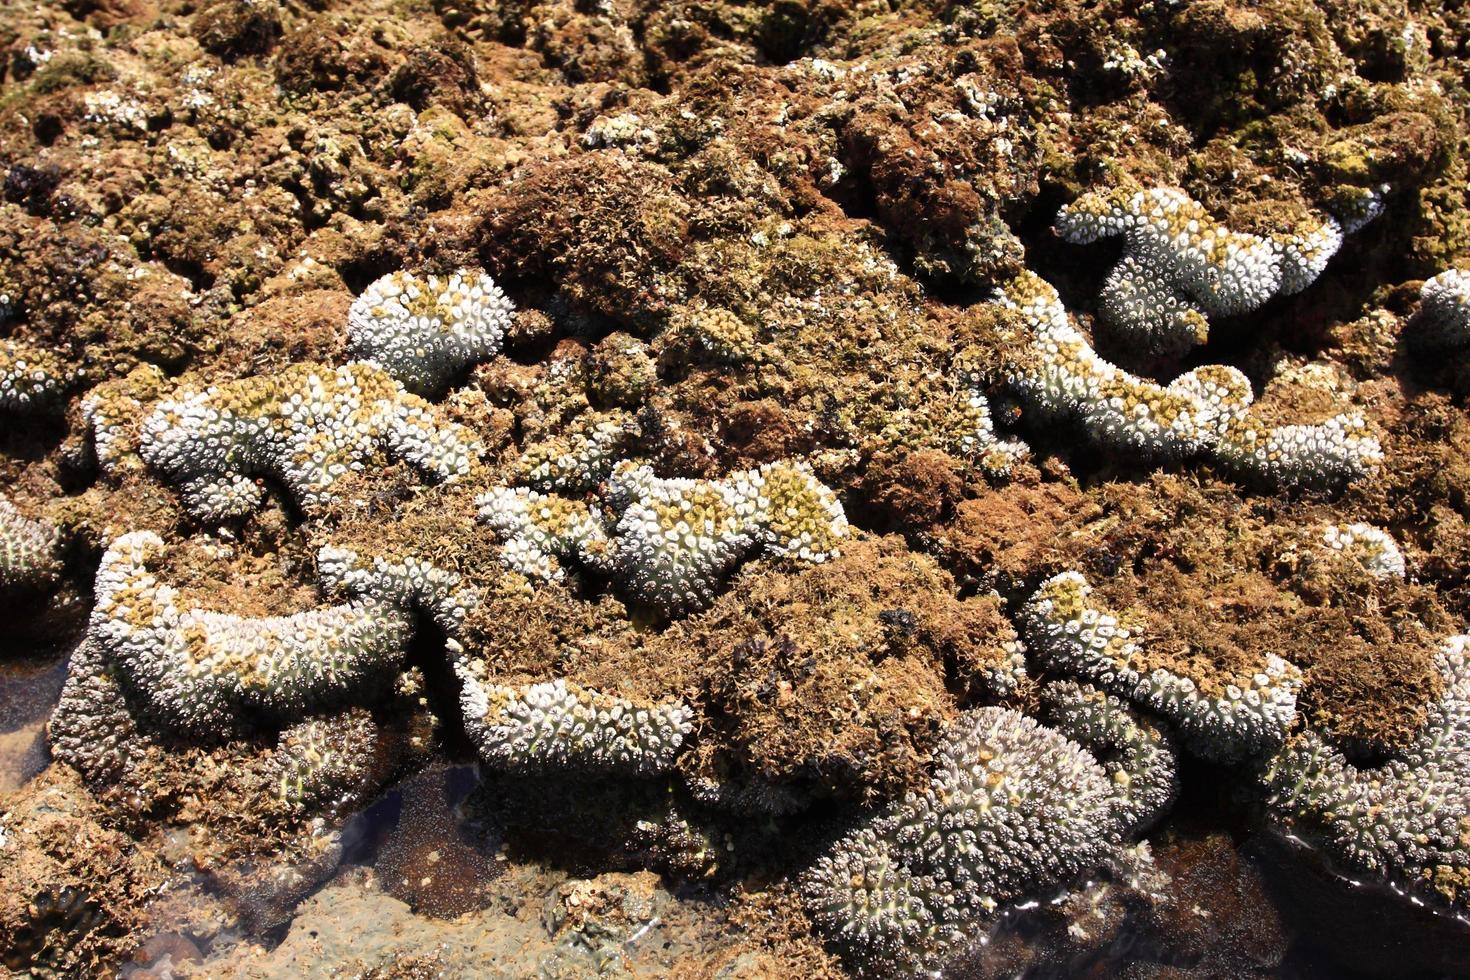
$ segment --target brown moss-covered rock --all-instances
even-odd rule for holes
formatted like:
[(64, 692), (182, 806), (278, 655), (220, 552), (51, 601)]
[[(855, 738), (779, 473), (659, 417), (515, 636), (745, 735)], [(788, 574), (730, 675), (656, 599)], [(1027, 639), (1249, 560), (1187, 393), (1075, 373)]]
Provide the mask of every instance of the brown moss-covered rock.
[(145, 923), (149, 895), (163, 886), (170, 876), (157, 854), (113, 827), (107, 808), (93, 800), (72, 770), (55, 765), (6, 800), (0, 853), (0, 930), (6, 938), (0, 955), (9, 970), (75, 975), (91, 973), (132, 950)]
[(802, 784), (827, 792), (867, 797), (917, 782), (925, 771), (928, 751), (941, 726), (955, 711), (954, 690), (987, 688), (986, 673), (1010, 671), (1014, 631), (991, 599), (954, 599), (950, 578), (925, 557), (910, 552), (898, 538), (853, 541), (840, 558), (798, 574), (770, 574), (754, 569), (742, 574), (732, 590), (707, 613), (674, 626), (663, 642), (693, 651), (706, 703), (739, 770), (770, 782)]
[(227, 61), (232, 61), (242, 56), (265, 54), (271, 49), (282, 32), (281, 8), (272, 0), (215, 0), (200, 9), (194, 16), (192, 30), (201, 47)]

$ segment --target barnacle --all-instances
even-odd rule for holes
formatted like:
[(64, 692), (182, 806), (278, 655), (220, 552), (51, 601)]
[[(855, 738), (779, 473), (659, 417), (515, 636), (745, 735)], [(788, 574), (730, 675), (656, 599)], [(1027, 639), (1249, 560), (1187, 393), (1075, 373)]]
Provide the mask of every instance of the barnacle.
[(420, 277), (400, 271), (381, 277), (368, 286), (350, 307), (348, 325), (348, 353), (351, 358), (377, 364), (412, 393), (427, 397), (440, 393), (463, 369), (497, 354), (511, 323), (514, 306), (488, 275), (463, 269), (444, 279), (434, 275)]
[(13, 597), (23, 593), (32, 593), (46, 589), (55, 583), (61, 568), (57, 553), (59, 534), (57, 529), (43, 521), (26, 518), (4, 496), (0, 494), (0, 597)]
[(500, 685), (485, 678), (482, 664), (460, 657), (455, 668), (461, 682), (461, 702), (467, 730), (487, 764), (510, 771), (558, 768), (633, 774), (653, 773), (669, 768), (692, 727), (693, 710), (678, 700), (643, 705), (561, 680), (520, 686)]
[(140, 448), (143, 460), (180, 486), (186, 506), (199, 520), (216, 521), (249, 513), (260, 502), (263, 491), (250, 477), (261, 474), (279, 479), (306, 513), (316, 512), (331, 499), (333, 485), (346, 473), (364, 468), (381, 452), (410, 462), (432, 478), (451, 482), (468, 474), (481, 448), (468, 429), (439, 419), (429, 404), (408, 393), (381, 368), (357, 361), (335, 369), (307, 364), (293, 365), (277, 375), (246, 379), (179, 394), (161, 403), (144, 423)]
[(1310, 728), (1292, 739), (1261, 768), (1272, 814), (1289, 830), (1313, 841), (1350, 869), (1460, 913), (1470, 911), (1470, 780), (1470, 637), (1460, 635), (1447, 639), (1436, 655), (1436, 665), (1444, 679), (1443, 695), (1430, 709), (1424, 725), (1413, 742), (1379, 765), (1352, 762), (1320, 734)]
[(19, 412), (36, 410), (55, 402), (60, 396), (66, 384), (66, 372), (58, 358), (49, 352), (23, 345), (13, 340), (0, 340), (0, 410)]
[(1250, 675), (1194, 678), (1177, 673), (1145, 648), (1142, 624), (1133, 617), (1121, 616), (1095, 603), (1087, 578), (1077, 572), (1063, 572), (1044, 581), (1026, 604), (1021, 617), (1032, 647), (1048, 669), (1086, 681), (1168, 718), (1195, 752), (1211, 759), (1228, 759), (1269, 752), (1279, 746), (1296, 717), (1296, 698), (1302, 680), (1298, 668), (1266, 651), (1258, 670)]
[(802, 876), (801, 889), (812, 917), (860, 966), (879, 977), (936, 968), (992, 912), (1005, 903), (1020, 900), (1065, 881), (1099, 862), (1116, 839), (1112, 784), (1105, 771), (1087, 751), (1060, 734), (1010, 709), (990, 707), (968, 712), (946, 731), (935, 751), (936, 765), (930, 784), (840, 839)]
[[(1179, 355), (1208, 338), (1209, 317), (1237, 315), (1256, 309), (1274, 296), (1298, 293), (1314, 281), (1341, 245), (1346, 228), (1330, 215), (1292, 233), (1264, 237), (1233, 231), (1213, 220), (1207, 211), (1180, 189), (1156, 188), (1134, 193), (1119, 191), (1087, 194), (1059, 211), (1055, 227), (1065, 240), (1081, 245), (1121, 234), (1125, 252), (1104, 283), (1099, 307), (1105, 321), (1127, 341), (1158, 354)], [(1355, 229), (1370, 220), (1382, 206), (1374, 196), (1360, 205), (1349, 226)]]

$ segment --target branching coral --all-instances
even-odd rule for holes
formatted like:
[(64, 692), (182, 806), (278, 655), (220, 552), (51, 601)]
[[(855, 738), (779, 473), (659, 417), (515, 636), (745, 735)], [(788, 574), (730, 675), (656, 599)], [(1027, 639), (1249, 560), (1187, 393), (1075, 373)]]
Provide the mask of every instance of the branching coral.
[(348, 325), (348, 356), (378, 365), (411, 392), (425, 397), (436, 395), (467, 367), (497, 354), (511, 323), (514, 306), (486, 274), (463, 270), (442, 280), (433, 274), (422, 278), (399, 271), (374, 280), (350, 307)]
[(1130, 450), (1148, 458), (1171, 458), (1206, 452), (1239, 474), (1281, 487), (1333, 487), (1365, 476), (1382, 461), (1382, 450), (1359, 414), (1341, 414), (1318, 425), (1263, 426), (1249, 411), (1254, 396), (1248, 379), (1233, 367), (1217, 365), (1197, 367), (1164, 386), (1131, 374), (1101, 358), (1072, 323), (1055, 290), (1034, 274), (1024, 273), (997, 293), (997, 302), (1020, 311), (1032, 335), (1028, 353), (1017, 358), (1007, 380), (1044, 416), (1076, 417), (1091, 438), (1102, 445)]
[(1262, 769), (1270, 807), (1287, 829), (1316, 841), (1345, 866), (1418, 896), (1470, 915), (1470, 658), (1470, 636), (1455, 636), (1446, 641), (1435, 659), (1445, 683), (1442, 698), (1431, 707), (1424, 725), (1414, 742), (1379, 766), (1356, 764), (1315, 731), (1307, 730), (1294, 738)]
[[(1133, 193), (1122, 191), (1086, 194), (1060, 211), (1055, 222), (1058, 233), (1069, 242), (1084, 244), (1121, 234), (1125, 251), (1104, 285), (1099, 307), (1104, 319), (1128, 341), (1157, 354), (1178, 355), (1207, 339), (1208, 317), (1238, 315), (1258, 308), (1274, 296), (1298, 293), (1314, 281), (1341, 245), (1345, 229), (1336, 218), (1327, 217), (1293, 233), (1265, 237), (1233, 231), (1216, 222), (1203, 207), (1176, 188), (1159, 188)], [(1350, 224), (1353, 229), (1370, 220), (1382, 206), (1374, 199), (1364, 203)]]
[(718, 584), (754, 549), (818, 563), (836, 555), (848, 529), (845, 515), (834, 494), (802, 464), (772, 463), (716, 481), (656, 477), (649, 466), (623, 462), (608, 481), (604, 509), (522, 488), (497, 488), (477, 498), (481, 519), (495, 530), (503, 542), (502, 560), (509, 568), (548, 580), (565, 575), (558, 558), (573, 558), (587, 567), (615, 576), (635, 598), (674, 614), (705, 606), (713, 599)]
[(964, 416), (973, 424), (959, 438), (954, 450), (962, 458), (972, 460), (986, 473), (998, 477), (1008, 476), (1015, 465), (1028, 457), (1030, 453), (1029, 447), (1020, 440), (1000, 438), (996, 433), (988, 399), (977, 389), (969, 389), (962, 394)]
[(1152, 656), (1143, 646), (1141, 623), (1119, 616), (1091, 601), (1092, 588), (1079, 572), (1064, 572), (1043, 582), (1024, 608), (1022, 618), (1033, 648), (1047, 668), (1082, 679), (1161, 714), (1173, 723), (1195, 751), (1208, 758), (1226, 759), (1274, 751), (1296, 718), (1296, 696), (1301, 683), (1300, 670), (1273, 654), (1264, 653), (1260, 669), (1250, 676), (1194, 678), (1180, 675), (1166, 665), (1166, 658)]
[(1002, 904), (1027, 897), (1065, 881), (1098, 862), (1115, 839), (1111, 781), (1095, 759), (1075, 743), (1019, 713), (1003, 708), (980, 708), (963, 715), (943, 737), (936, 750), (936, 766), (930, 785), (836, 842), (802, 878), (802, 890), (812, 917), (863, 967), (879, 976), (936, 968), (946, 954), (964, 942), (975, 925)]
[(1373, 576), (1380, 578), (1403, 578), (1407, 572), (1403, 555), (1394, 539), (1384, 530), (1367, 524), (1354, 523), (1330, 525), (1323, 532), (1323, 543), (1330, 549), (1356, 561)]
[(670, 766), (692, 727), (693, 712), (681, 701), (642, 705), (561, 681), (509, 687), (486, 680), (480, 664), (461, 658), (455, 667), (462, 684), (461, 702), (467, 730), (483, 758), (495, 767), (513, 771), (561, 768), (646, 775), (664, 770)]
[(1406, 333), (1411, 343), (1422, 350), (1431, 351), (1470, 347), (1470, 270), (1452, 268), (1434, 276), (1424, 282), (1420, 292), (1421, 306), (1408, 323)]
[(0, 342), (0, 410), (20, 412), (36, 410), (55, 402), (60, 396), (66, 384), (66, 373), (58, 358), (48, 352), (27, 347), (9, 339)]
[(144, 423), (141, 446), (142, 458), (181, 488), (187, 508), (201, 520), (216, 521), (249, 513), (260, 501), (263, 490), (250, 478), (258, 474), (280, 479), (303, 510), (313, 513), (330, 501), (333, 484), (347, 472), (362, 469), (380, 451), (412, 463), (433, 478), (450, 481), (468, 474), (481, 448), (466, 428), (437, 419), (430, 405), (407, 392), (380, 368), (356, 362), (334, 369), (305, 364), (293, 365), (277, 375), (242, 380), (179, 395), (162, 403)]
[(0, 496), (0, 598), (41, 591), (54, 584), (60, 572), (60, 563), (57, 556), (59, 531), (45, 522), (26, 518), (4, 496)]
[[(245, 729), (252, 716), (290, 721), (318, 709), (344, 703), (387, 683), (402, 661), (413, 627), (411, 611), (394, 599), (360, 594), (344, 603), (280, 617), (250, 618), (197, 609), (179, 610), (174, 588), (159, 583), (148, 569), (163, 549), (162, 539), (152, 532), (134, 532), (117, 537), (103, 557), (95, 582), (95, 601), (87, 638), (98, 647), (157, 724), (196, 737), (219, 737)], [(348, 590), (365, 582), (343, 582)]]
[(1084, 746), (1100, 760), (1111, 779), (1115, 796), (1114, 817), (1123, 834), (1139, 834), (1159, 819), (1171, 805), (1178, 791), (1177, 756), (1171, 735), (1122, 700), (1093, 686), (1069, 681), (1048, 683), (1042, 693), (1046, 721), (1060, 732)]

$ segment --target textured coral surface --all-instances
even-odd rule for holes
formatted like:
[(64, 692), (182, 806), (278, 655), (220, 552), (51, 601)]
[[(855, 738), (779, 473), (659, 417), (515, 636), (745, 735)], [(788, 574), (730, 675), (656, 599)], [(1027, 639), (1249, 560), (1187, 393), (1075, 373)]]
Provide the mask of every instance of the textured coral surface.
[(0, 963), (23, 976), (589, 977), (1470, 975), (1470, 667), (1470, 16), (1456, 3), (1344, 0), (0, 0)]

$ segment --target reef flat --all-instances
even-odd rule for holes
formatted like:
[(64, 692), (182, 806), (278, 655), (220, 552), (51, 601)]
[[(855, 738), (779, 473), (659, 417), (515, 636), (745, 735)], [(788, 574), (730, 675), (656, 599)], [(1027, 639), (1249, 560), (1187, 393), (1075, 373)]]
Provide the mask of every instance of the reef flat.
[(1470, 14), (1457, 5), (1379, 0), (715, 0), (0, 0), (0, 965), (25, 977), (1401, 977), (1470, 974)]

